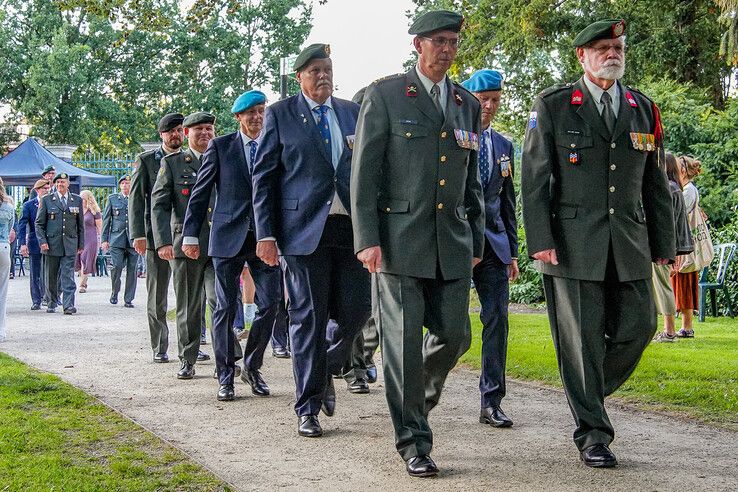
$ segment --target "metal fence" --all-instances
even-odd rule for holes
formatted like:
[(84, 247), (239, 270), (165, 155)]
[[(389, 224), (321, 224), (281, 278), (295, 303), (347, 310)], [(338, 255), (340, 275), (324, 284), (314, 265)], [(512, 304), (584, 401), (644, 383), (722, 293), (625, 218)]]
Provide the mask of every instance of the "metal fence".
[[(80, 158), (73, 159), (72, 164), (77, 167), (100, 174), (107, 175), (112, 175), (116, 177), (116, 182), (123, 175), (132, 173), (135, 159), (135, 155), (112, 154), (95, 154), (89, 153)], [(90, 188), (100, 207), (104, 209), (109, 194), (117, 191), (117, 185), (115, 189), (109, 188)]]

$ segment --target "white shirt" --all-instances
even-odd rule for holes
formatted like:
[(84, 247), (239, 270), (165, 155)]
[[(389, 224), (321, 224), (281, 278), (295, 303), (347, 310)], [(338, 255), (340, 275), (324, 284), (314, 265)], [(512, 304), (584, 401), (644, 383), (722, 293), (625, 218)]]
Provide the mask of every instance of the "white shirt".
[(57, 191), (56, 193), (59, 200), (64, 199), (68, 207), (69, 201), (69, 195), (68, 191), (67, 194), (63, 195), (62, 195)]
[(423, 74), (419, 67), (416, 64), (415, 70), (421, 83), (425, 89), (431, 99), (432, 99), (431, 92), (433, 85), (438, 85), (439, 89), (439, 101), (441, 105), (442, 110), (445, 116), (446, 107), (447, 105), (448, 93), (446, 81), (446, 77), (440, 82), (437, 83), (437, 84)]
[(198, 160), (201, 160), (202, 153), (199, 152), (194, 149), (190, 148), (189, 150), (193, 153)]
[(619, 113), (620, 101), (620, 92), (619, 85), (616, 80), (610, 88), (606, 91), (592, 82), (586, 74), (583, 77), (586, 86), (593, 98), (599, 113), (601, 115), (604, 109), (604, 105), (601, 100), (602, 95), (606, 92), (610, 94), (612, 103), (611, 104), (614, 115), (617, 117)]

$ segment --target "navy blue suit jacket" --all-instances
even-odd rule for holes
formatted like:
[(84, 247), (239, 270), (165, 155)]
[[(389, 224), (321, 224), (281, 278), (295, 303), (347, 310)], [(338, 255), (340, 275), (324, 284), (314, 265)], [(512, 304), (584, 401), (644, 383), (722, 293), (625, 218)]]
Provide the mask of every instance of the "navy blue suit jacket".
[[(497, 132), (491, 129), (492, 151), (492, 160), (490, 168), (490, 178), (488, 184), (483, 189), (485, 204), (485, 236), (489, 244), (502, 263), (510, 265), (513, 257), (517, 257), (518, 249), (517, 226), (515, 212), (515, 206), (516, 202), (513, 181), (513, 170), (514, 152), (512, 143)], [(503, 155), (510, 157), (508, 176), (503, 176), (500, 164), (500, 160)]]
[(212, 221), (209, 239), (208, 256), (228, 259), (236, 256), (241, 249), (247, 236), (251, 220), (252, 210), (251, 174), (247, 162), (240, 133), (236, 132), (212, 139), (202, 157), (196, 183), (191, 191), (183, 227), (183, 236), (198, 237), (207, 215), (212, 191), (214, 186), (217, 194), (212, 213)]
[(35, 222), (39, 204), (38, 198), (32, 198), (27, 201), (23, 205), (21, 217), (18, 222), (17, 239), (19, 246), (27, 245), (30, 254), (41, 254), (39, 245), (35, 230)]
[(315, 251), (319, 243), (334, 196), (336, 191), (346, 210), (350, 212), (349, 188), (352, 152), (347, 137), (351, 137), (352, 148), (359, 106), (353, 102), (332, 97), (332, 105), (338, 120), (342, 135), (331, 137), (343, 139), (344, 149), (336, 170), (333, 166), (331, 157), (326, 151), (312, 113), (304, 96), (300, 94), (275, 103), (266, 109), (261, 141), (254, 165), (253, 180), (255, 230), (258, 241), (271, 236), (275, 238), (282, 255), (308, 255)]

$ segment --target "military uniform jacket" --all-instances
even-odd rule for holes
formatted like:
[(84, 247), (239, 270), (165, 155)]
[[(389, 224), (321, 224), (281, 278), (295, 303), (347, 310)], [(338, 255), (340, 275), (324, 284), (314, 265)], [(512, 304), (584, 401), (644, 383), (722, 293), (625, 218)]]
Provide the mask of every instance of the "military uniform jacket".
[[(173, 245), (175, 258), (187, 258), (182, 250), (183, 226), (192, 187), (195, 185), (201, 163), (191, 150), (187, 150), (169, 155), (162, 159), (161, 166), (151, 196), (152, 230), (155, 248), (159, 250), (162, 246)], [(199, 246), (203, 252), (207, 252), (210, 227), (209, 219), (202, 226), (199, 236)]]
[(128, 208), (129, 198), (120, 193), (115, 193), (109, 195), (107, 204), (103, 212), (103, 219), (101, 237), (101, 242), (109, 242), (111, 247), (122, 248), (129, 248), (133, 247), (128, 232), (129, 227), (128, 212)]
[(151, 228), (151, 194), (165, 151), (160, 147), (156, 149), (141, 153), (134, 164), (134, 170), (132, 174), (131, 188), (129, 198), (129, 232), (131, 240), (146, 237), (148, 249), (154, 249), (154, 240)]
[(484, 207), (477, 158), (481, 119), (480, 106), (475, 97), (459, 85), (446, 82), (448, 98), (444, 118), (439, 114), (413, 68), (406, 73), (375, 81), (366, 91), (357, 125), (351, 180), (351, 197), (355, 252), (374, 246), (382, 247), (382, 272), (422, 278), (436, 278), (439, 267), (443, 279), (457, 279), (471, 276), (472, 257), (482, 258), (484, 245)]
[(658, 131), (654, 107), (649, 99), (633, 89), (620, 86), (620, 106), (614, 130), (610, 135), (582, 78), (576, 84), (544, 91), (535, 99), (527, 128), (522, 159), (522, 190), (524, 223), (529, 254), (556, 248), (559, 265), (544, 264), (540, 267), (543, 273), (554, 276), (593, 281), (604, 281), (609, 249), (611, 247), (619, 281), (629, 281), (651, 278), (651, 261), (657, 258), (674, 259), (674, 228), (670, 195), (665, 174), (658, 165), (655, 135)]
[(75, 256), (79, 250), (84, 249), (84, 222), (82, 210), (82, 198), (78, 195), (68, 192), (67, 205), (64, 209), (56, 192), (46, 195), (41, 199), (36, 218), (36, 234), (39, 245), (48, 244), (49, 248), (47, 255), (52, 256)]

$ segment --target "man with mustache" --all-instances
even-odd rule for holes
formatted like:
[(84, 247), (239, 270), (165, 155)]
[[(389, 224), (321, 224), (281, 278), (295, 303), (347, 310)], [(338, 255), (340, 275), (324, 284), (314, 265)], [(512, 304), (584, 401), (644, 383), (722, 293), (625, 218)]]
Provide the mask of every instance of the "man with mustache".
[(663, 265), (674, 261), (675, 245), (670, 193), (665, 174), (657, 164), (664, 140), (657, 106), (643, 94), (618, 82), (625, 70), (625, 22), (619, 19), (594, 22), (578, 34), (573, 43), (584, 74), (578, 82), (544, 90), (534, 102), (527, 127), (522, 162), (522, 198), (528, 253), (537, 260), (543, 275), (549, 320), (563, 384), (576, 425), (574, 437), (582, 461), (590, 467), (614, 467), (618, 463), (609, 446), (615, 435), (604, 406), (604, 399), (628, 380), (656, 329), (656, 314), (651, 289), (652, 262)]
[(469, 346), (471, 340), (468, 309), (472, 267), (482, 259), (484, 244), (484, 222), (483, 199), (477, 163), (481, 116), (480, 105), (470, 92), (449, 80), (447, 73), (457, 53), (464, 17), (451, 11), (432, 11), (421, 15), (410, 28), (419, 63), (406, 73), (387, 77), (371, 84), (365, 92), (357, 126), (356, 150), (351, 181), (352, 212), (356, 255), (373, 276), (377, 300), (376, 321), (380, 333), (387, 400), (394, 428), (396, 448), (405, 462), (408, 474), (415, 477), (431, 477), (439, 471), (430, 455), (434, 438), (428, 422), (428, 414), (438, 402), (447, 375)]
[[(359, 106), (353, 102), (333, 97), (333, 70), (329, 44), (313, 44), (301, 51), (293, 66), (301, 90), (299, 94), (273, 104), (265, 112), (263, 134), (253, 171), (254, 215), (258, 242), (257, 253), (267, 265), (277, 265), (281, 254), (289, 303), (290, 335), (296, 390), (295, 410), (298, 417), (298, 435), (306, 437), (319, 437), (324, 433), (316, 415), (321, 411), (328, 416), (333, 416), (336, 398), (332, 375), (340, 372), (356, 335), (370, 315), (370, 277), (353, 254), (352, 226), (350, 217), (349, 184), (355, 127)], [(327, 337), (328, 319), (337, 322)]]
[(139, 255), (145, 255), (147, 269), (146, 282), (148, 295), (147, 302), (147, 310), (153, 359), (157, 363), (168, 363), (168, 329), (166, 317), (167, 307), (167, 295), (171, 271), (169, 263), (157, 255), (151, 224), (151, 194), (164, 156), (180, 151), (184, 138), (183, 122), (184, 116), (178, 113), (170, 113), (162, 117), (158, 125), (159, 134), (162, 140), (162, 146), (154, 150), (144, 152), (137, 157), (132, 175), (129, 203), (129, 226), (134, 248)]
[(517, 261), (518, 246), (513, 177), (513, 162), (514, 150), (511, 142), (495, 131), (491, 124), (500, 104), (503, 85), (503, 76), (497, 70), (483, 69), (476, 72), (461, 85), (473, 93), (480, 103), (482, 111), (482, 132), (480, 138), (479, 170), (485, 201), (485, 241), (483, 259), (473, 270), (473, 281), (480, 300), (481, 307), (480, 318), (483, 324), (482, 339), (482, 366), (479, 386), (481, 395), (480, 423), (502, 428), (512, 426), (513, 422), (502, 410), (500, 404), (505, 395), (505, 375), (508, 329), (509, 281), (515, 281), (519, 273)]

